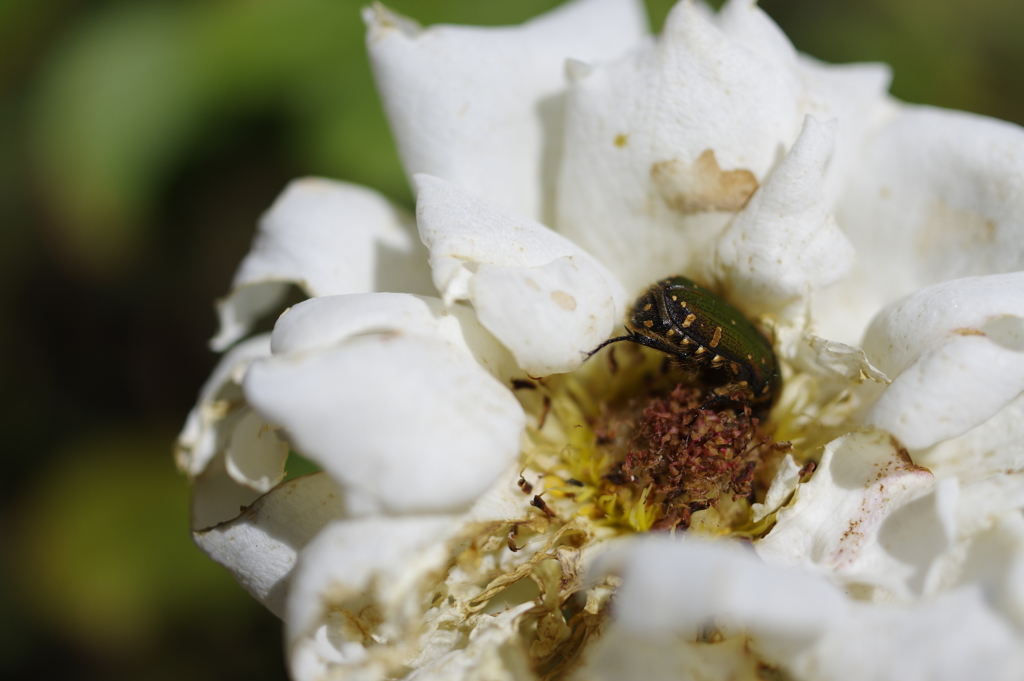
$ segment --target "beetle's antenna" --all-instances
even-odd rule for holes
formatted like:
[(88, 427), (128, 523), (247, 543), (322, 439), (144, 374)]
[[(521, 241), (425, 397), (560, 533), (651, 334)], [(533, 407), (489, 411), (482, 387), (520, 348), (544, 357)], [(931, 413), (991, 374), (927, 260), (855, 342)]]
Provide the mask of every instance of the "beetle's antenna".
[(588, 360), (592, 356), (600, 350), (613, 343), (621, 341), (634, 341), (634, 337), (632, 334), (624, 336), (609, 339), (603, 342), (593, 350), (587, 353), (584, 361)]

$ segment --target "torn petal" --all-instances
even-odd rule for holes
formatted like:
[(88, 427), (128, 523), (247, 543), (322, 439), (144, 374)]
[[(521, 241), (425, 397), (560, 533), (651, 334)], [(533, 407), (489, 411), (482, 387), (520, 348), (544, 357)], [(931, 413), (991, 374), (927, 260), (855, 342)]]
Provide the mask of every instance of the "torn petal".
[(644, 7), (634, 0), (576, 0), (517, 27), (472, 27), (440, 25), (424, 29), (378, 5), (364, 11), (368, 26), (367, 45), (378, 86), (408, 177), (423, 173), (439, 176), (467, 191), (534, 219), (542, 219), (559, 158), (565, 59), (602, 60), (618, 56), (647, 33)]
[(258, 499), (237, 519), (192, 533), (195, 543), (215, 561), (228, 569), (246, 591), (279, 617), (284, 616), (289, 576), (299, 552), (327, 523), (343, 516), (341, 492), (327, 474), (322, 472), (293, 480), (278, 487)]
[(288, 283), (297, 285), (309, 296), (388, 290), (429, 294), (430, 287), (424, 262), (425, 254), (416, 237), (414, 221), (377, 192), (354, 185), (316, 178), (292, 181), (263, 216), (251, 250), (236, 272), (229, 295), (217, 303), (222, 327), (210, 345), (221, 351), (249, 332), (254, 322), (283, 302)]
[(422, 175), (416, 177), (419, 187), (417, 211), (422, 239), (429, 249), (435, 284), (445, 300), (472, 300), (482, 325), (513, 353), (522, 369), (535, 376), (572, 370), (582, 364), (587, 352), (610, 335), (625, 313), (626, 292), (610, 272), (582, 249), (538, 223), (506, 211), (489, 202), (469, 196), (445, 181)]
[(463, 351), (440, 338), (395, 334), (358, 337), (318, 351), (298, 352), (266, 359), (251, 366), (243, 385), (247, 399), (262, 415), (285, 428), (296, 450), (320, 464), (344, 487), (349, 510), (355, 513), (399, 513), (466, 509), (519, 454), (519, 437), (526, 420), (514, 395)]
[(717, 262), (731, 300), (736, 301), (749, 316), (779, 312), (785, 307), (842, 278), (852, 264), (854, 253), (852, 246), (840, 230), (825, 206), (822, 185), (824, 171), (833, 149), (836, 126), (834, 121), (822, 125), (808, 115), (801, 134), (787, 155), (722, 235), (717, 244)]

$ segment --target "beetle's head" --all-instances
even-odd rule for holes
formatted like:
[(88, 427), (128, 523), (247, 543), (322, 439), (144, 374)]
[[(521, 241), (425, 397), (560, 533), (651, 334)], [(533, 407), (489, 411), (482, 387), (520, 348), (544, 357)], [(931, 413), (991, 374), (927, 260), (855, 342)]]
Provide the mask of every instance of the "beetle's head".
[(663, 339), (672, 326), (672, 320), (664, 314), (663, 305), (656, 290), (652, 287), (637, 300), (629, 315), (627, 326), (631, 332), (652, 338)]

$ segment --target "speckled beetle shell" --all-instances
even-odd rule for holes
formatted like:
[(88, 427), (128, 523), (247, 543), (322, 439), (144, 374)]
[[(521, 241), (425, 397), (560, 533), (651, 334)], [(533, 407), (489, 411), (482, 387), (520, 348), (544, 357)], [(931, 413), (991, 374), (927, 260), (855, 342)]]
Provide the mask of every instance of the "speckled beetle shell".
[(734, 307), (702, 286), (683, 276), (674, 276), (653, 284), (635, 303), (626, 322), (628, 335), (608, 340), (594, 351), (611, 343), (626, 340), (658, 350), (672, 356), (684, 370), (700, 375), (710, 383), (717, 386), (713, 392), (724, 400), (739, 393), (760, 413), (769, 410), (782, 385), (776, 358), (768, 339)]

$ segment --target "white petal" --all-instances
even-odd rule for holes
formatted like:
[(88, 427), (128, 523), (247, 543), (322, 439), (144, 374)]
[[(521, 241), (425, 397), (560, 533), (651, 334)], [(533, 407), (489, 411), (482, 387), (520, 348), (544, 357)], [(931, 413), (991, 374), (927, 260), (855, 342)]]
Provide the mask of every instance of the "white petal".
[(342, 517), (343, 507), (340, 490), (326, 473), (318, 473), (298, 478), (276, 488), (253, 503), (244, 514), (235, 520), (193, 533), (194, 542), (218, 563), (227, 568), (247, 591), (276, 615), (283, 618), (289, 577), (299, 551), (330, 521)]
[(866, 424), (893, 433), (903, 444), (912, 449), (926, 448), (940, 441), (961, 435), (992, 417), (1024, 390), (1024, 352), (1008, 349), (981, 336), (961, 336), (947, 339), (930, 347), (906, 370), (898, 376), (875, 403), (865, 419)]
[(960, 576), (961, 584), (978, 584), (984, 589), (989, 605), (1012, 621), (1020, 632), (1024, 632), (1024, 517), (1019, 513), (1013, 513), (1005, 516), (989, 531), (977, 537), (972, 543)]
[[(743, 653), (755, 652), (793, 678), (820, 681), (853, 679), (914, 680), (980, 678), (1012, 679), (1019, 675), (1024, 656), (1020, 638), (986, 601), (980, 588), (962, 588), (925, 603), (884, 607), (846, 602), (838, 590), (805, 574), (766, 565), (726, 546), (689, 541), (673, 544), (663, 538), (659, 544), (651, 541), (632, 554), (618, 597), (619, 622), (604, 634), (622, 641), (601, 640), (595, 660), (605, 662), (598, 669), (590, 659), (587, 664), (599, 679), (636, 679), (624, 670), (623, 660), (634, 659), (627, 644), (651, 640), (663, 645), (645, 647), (646, 658), (636, 660), (641, 670), (653, 672), (653, 678), (675, 678), (667, 672), (695, 671), (695, 678), (747, 678), (736, 673), (718, 675), (724, 668), (710, 646), (672, 639), (673, 631), (685, 635), (711, 620), (728, 637), (734, 630), (744, 642)], [(623, 656), (617, 659), (608, 653), (616, 650)], [(738, 667), (743, 655), (734, 654)]]
[(794, 70), (800, 78), (803, 89), (799, 102), (801, 115), (809, 114), (821, 121), (838, 120), (838, 130), (834, 152), (825, 172), (824, 188), (825, 204), (831, 211), (851, 173), (856, 173), (865, 138), (895, 111), (896, 107), (887, 94), (892, 78), (891, 68), (887, 64), (875, 63), (833, 65), (820, 62), (806, 55), (797, 53), (781, 29), (751, 0), (729, 0), (712, 20), (727, 36), (764, 59)]
[(614, 621), (585, 651), (584, 664), (570, 678), (574, 681), (674, 681), (694, 679), (705, 681), (763, 681), (764, 664), (751, 649), (748, 639), (743, 635), (713, 642), (696, 641), (672, 632), (634, 632)]
[(923, 107), (906, 107), (868, 139), (862, 152), (857, 173), (850, 174), (834, 217), (857, 249), (858, 261), (853, 273), (814, 307), (822, 335), (852, 343), (877, 309), (927, 285), (955, 278), (1024, 270), (1024, 131), (1018, 126), (978, 116)]
[(711, 20), (728, 37), (765, 60), (794, 65), (797, 60), (797, 53), (785, 34), (763, 10), (757, 6), (756, 0), (728, 0)]
[(285, 462), (289, 454), (288, 444), (276, 436), (277, 428), (268, 424), (255, 412), (250, 409), (234, 424), (229, 442), (225, 451), (225, 463), (228, 474), (238, 483), (248, 486), (261, 493), (266, 493), (285, 478)]
[(777, 311), (840, 279), (848, 271), (854, 256), (853, 248), (826, 209), (822, 187), (823, 174), (833, 149), (836, 126), (834, 121), (822, 125), (808, 115), (801, 134), (786, 156), (718, 240), (717, 259), (730, 299), (736, 301), (749, 316)]
[(1024, 395), (1020, 395), (993, 417), (959, 437), (943, 441), (931, 448), (914, 453), (915, 461), (931, 470), (937, 477), (956, 477), (963, 481), (971, 481), (999, 473), (1024, 470)]
[(231, 349), (220, 361), (201, 390), (198, 402), (190, 412), (176, 443), (176, 460), (179, 468), (191, 476), (199, 475), (218, 451), (223, 451), (234, 425), (234, 419), (229, 423), (224, 422), (227, 417), (236, 415), (245, 405), (240, 386), (244, 375), (249, 365), (255, 358), (270, 356), (270, 335), (261, 335), (248, 340)]
[(893, 380), (866, 416), (867, 423), (894, 433), (908, 448), (919, 449), (964, 433), (987, 420), (1024, 390), (1024, 272), (962, 279), (931, 286), (879, 312), (865, 335), (864, 352)]
[[(417, 594), (408, 591), (417, 588), (416, 580), (402, 579), (408, 575), (422, 575), (424, 571), (440, 568), (448, 557), (448, 548), (442, 537), (452, 524), (451, 517), (420, 517), (396, 519), (373, 518), (335, 522), (327, 527), (303, 551), (291, 583), (287, 606), (285, 634), (291, 675), (301, 681), (324, 678), (329, 670), (358, 665), (366, 659), (365, 645), (398, 634), (394, 629), (404, 610), (418, 608)], [(376, 631), (360, 629), (358, 623), (368, 605), (391, 627)], [(380, 622), (371, 615), (365, 625), (372, 626)]]
[(673, 631), (682, 633), (695, 632), (713, 618), (749, 629), (752, 634), (781, 642), (787, 640), (796, 645), (809, 643), (846, 614), (844, 598), (839, 590), (823, 580), (790, 568), (764, 564), (754, 553), (733, 544), (695, 540), (679, 541), (659, 537), (645, 540), (630, 547), (622, 585), (617, 594), (617, 618), (626, 628), (635, 632)]
[(378, 193), (355, 185), (315, 178), (307, 178), (292, 182), (263, 216), (251, 250), (237, 270), (230, 295), (218, 303), (222, 329), (211, 342), (214, 349), (222, 350), (247, 333), (255, 321), (281, 303), (289, 283), (297, 284), (309, 296), (388, 290), (428, 294), (430, 289), (423, 263), (425, 254), (415, 235), (415, 226), (411, 218)]
[(596, 66), (571, 87), (566, 110), (565, 148), (559, 182), (557, 228), (610, 266), (629, 291), (637, 292), (657, 278), (699, 268), (709, 244), (799, 134), (802, 116), (797, 105), (802, 84), (792, 68), (769, 60), (730, 39), (707, 21), (690, 1), (676, 4), (656, 45), (645, 45), (617, 63)]
[(936, 488), (934, 477), (926, 470), (913, 465), (906, 453), (898, 448), (887, 433), (854, 433), (843, 436), (827, 445), (819, 465), (809, 482), (799, 485), (790, 504), (778, 511), (776, 527), (756, 544), (757, 553), (770, 562), (821, 570), (840, 583), (857, 583), (883, 587), (902, 597), (922, 593), (930, 564), (953, 540), (952, 516), (956, 506), (956, 486)]
[(464, 509), (486, 489), (519, 453), (519, 437), (526, 421), (521, 408), (512, 393), (462, 351), (440, 338), (396, 334), (358, 337), (327, 349), (273, 357), (252, 365), (243, 385), (247, 399), (262, 415), (285, 428), (296, 450), (320, 464), (344, 487), (350, 512), (388, 512), (397, 513)]
[(463, 350), (503, 382), (522, 375), (508, 351), (478, 322), (474, 313), (468, 306), (456, 304), (445, 306), (440, 299), (393, 293), (328, 296), (304, 301), (285, 312), (275, 326), (271, 343), (273, 352), (279, 355), (304, 352), (332, 346), (360, 335), (397, 333), (438, 337)]
[(470, 295), (482, 323), (512, 351), (518, 364), (530, 375), (535, 377), (570, 371), (578, 367), (586, 357), (585, 353), (610, 336), (618, 317), (614, 299), (608, 295), (606, 280), (602, 274), (589, 260), (576, 256), (565, 256), (540, 267), (522, 268), (482, 265), (470, 282)]
[(805, 88), (803, 110), (821, 121), (836, 120), (838, 124), (834, 153), (826, 168), (823, 186), (826, 206), (833, 212), (851, 178), (861, 171), (860, 162), (867, 138), (898, 111), (898, 104), (887, 95), (892, 78), (892, 69), (885, 63), (826, 64), (801, 53), (797, 58), (797, 69)]
[(961, 487), (960, 497), (956, 512), (955, 524), (958, 538), (963, 540), (971, 539), (976, 535), (990, 530), (1003, 520), (1011, 515), (1018, 516), (1018, 511), (1024, 507), (1024, 474), (997, 474), (976, 480)]
[(952, 335), (990, 338), (993, 343), (1012, 350), (1024, 350), (1024, 330), (1020, 321), (1024, 316), (1024, 271), (1007, 274), (973, 277), (949, 281), (924, 288), (878, 312), (864, 336), (863, 348), (871, 360), (890, 377), (897, 376), (914, 362), (927, 347)]
[(587, 352), (608, 337), (625, 312), (626, 293), (612, 274), (580, 248), (540, 224), (507, 211), (489, 202), (469, 196), (445, 181), (422, 175), (416, 177), (419, 188), (417, 211), (421, 237), (429, 250), (435, 284), (446, 301), (465, 299), (473, 301), (481, 324), (511, 351), (521, 368), (535, 377), (578, 368)]
[(1019, 678), (1024, 665), (1024, 647), (1007, 623), (986, 605), (978, 589), (962, 589), (916, 607), (888, 607), (864, 606), (839, 625), (827, 631), (814, 647), (803, 654), (788, 667), (795, 678), (828, 681), (871, 679), (875, 681), (961, 681), (965, 679), (989, 679), (1007, 681)]
[(569, 57), (586, 60), (606, 59), (619, 55), (647, 34), (646, 17), (642, 4), (633, 0), (577, 0), (518, 27), (486, 28), (439, 25), (424, 30), (377, 5), (363, 14), (368, 24), (367, 44), (376, 79), (408, 177), (424, 172), (444, 178), (472, 194), (480, 196), (535, 219), (543, 219), (558, 162), (562, 117), (561, 91), (564, 85), (564, 61)]

